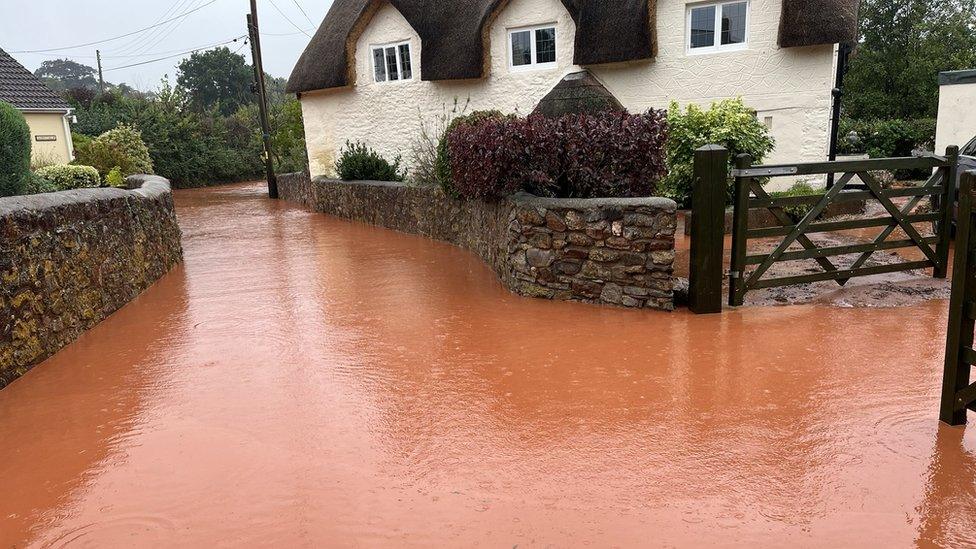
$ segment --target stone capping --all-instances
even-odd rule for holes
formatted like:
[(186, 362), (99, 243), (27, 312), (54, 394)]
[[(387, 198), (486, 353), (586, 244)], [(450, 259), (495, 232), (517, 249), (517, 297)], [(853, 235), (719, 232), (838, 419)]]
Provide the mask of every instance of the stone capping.
[(343, 181), (319, 177), (313, 180), (305, 173), (279, 175), (279, 188), (282, 199), (298, 202), (315, 211), (449, 242), (478, 254), (498, 275), (503, 284), (516, 294), (532, 297), (638, 308), (674, 310), (674, 236), (677, 223), (677, 203), (667, 198), (554, 199), (521, 193), (496, 202), (451, 199), (439, 187), (417, 186), (393, 182)]
[(181, 235), (176, 216), (169, 182), (163, 177), (137, 174), (126, 179), (128, 189), (110, 188), (80, 189), (26, 196), (0, 198), (0, 368), (0, 389), (31, 368), (52, 355), (136, 297), (182, 261)]
[(152, 175), (133, 175), (125, 179), (129, 189), (111, 188), (94, 188), (78, 189), (24, 196), (4, 197), (0, 198), (0, 217), (4, 217), (24, 210), (39, 211), (75, 205), (87, 204), (93, 201), (109, 201), (134, 196), (138, 196), (152, 200), (169, 198), (171, 194), (170, 182), (163, 177)]

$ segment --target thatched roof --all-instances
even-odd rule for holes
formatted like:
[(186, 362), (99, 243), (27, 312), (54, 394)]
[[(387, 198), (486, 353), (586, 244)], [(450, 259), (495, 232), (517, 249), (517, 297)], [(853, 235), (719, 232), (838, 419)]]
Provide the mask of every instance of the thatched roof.
[(566, 75), (539, 103), (533, 113), (540, 114), (548, 117), (557, 118), (567, 114), (576, 114), (583, 113), (592, 114), (608, 111), (627, 111), (615, 96), (587, 70)]
[[(387, 0), (402, 14), (422, 39), (421, 77), (427, 81), (481, 78), (487, 74), (487, 37), (490, 24), (509, 0)], [(582, 66), (650, 59), (656, 55), (656, 0), (561, 0), (576, 23), (575, 63)], [(355, 44), (375, 12), (385, 0), (336, 0), (295, 67), (288, 83), (288, 91), (298, 93), (315, 90), (344, 87), (355, 84)], [(780, 30), (780, 46), (789, 47), (853, 41), (856, 37), (857, 0), (783, 0), (783, 14)]]
[[(453, 80), (479, 78), (486, 76), (486, 57), (487, 33), (491, 22), (508, 0), (388, 0), (407, 20), (422, 40), (421, 77), (427, 81)], [(653, 0), (561, 0), (577, 23), (575, 62), (582, 65), (601, 64), (652, 58), (656, 49), (652, 28)], [(379, 0), (335, 0), (325, 19), (296, 65), (289, 80), (288, 91), (297, 93), (316, 90), (349, 86), (355, 83), (353, 51), (357, 40), (377, 8), (383, 3)]]
[(783, 0), (783, 5), (779, 31), (779, 45), (784, 48), (842, 43), (852, 44), (857, 40), (859, 0)]

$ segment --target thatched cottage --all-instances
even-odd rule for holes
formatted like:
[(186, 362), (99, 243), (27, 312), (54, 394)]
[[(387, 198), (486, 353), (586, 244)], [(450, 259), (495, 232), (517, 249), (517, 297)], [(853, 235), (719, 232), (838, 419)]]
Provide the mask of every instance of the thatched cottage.
[(744, 0), (691, 2), (672, 0), (336, 0), (290, 76), (289, 91), (299, 94), (302, 103), (312, 175), (330, 174), (338, 151), (347, 140), (362, 140), (386, 156), (401, 154), (408, 162), (410, 149), (425, 123), (431, 126), (458, 102), (469, 110), (492, 109), (527, 114), (537, 109), (556, 113), (573, 102), (619, 104), (632, 112), (665, 107), (671, 102), (706, 104), (719, 99), (741, 96), (778, 139), (773, 160), (822, 160), (827, 155), (837, 44), (856, 40), (857, 0)]

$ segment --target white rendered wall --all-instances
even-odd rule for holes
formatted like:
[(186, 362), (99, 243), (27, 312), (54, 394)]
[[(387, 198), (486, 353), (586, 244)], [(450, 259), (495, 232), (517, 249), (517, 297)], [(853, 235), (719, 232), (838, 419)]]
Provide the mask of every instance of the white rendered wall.
[[(560, 0), (512, 0), (497, 17), (490, 31), (490, 73), (486, 79), (455, 82), (424, 82), (420, 80), (421, 39), (397, 10), (388, 4), (381, 7), (357, 42), (355, 87), (302, 94), (302, 102), (312, 175), (331, 175), (336, 154), (347, 140), (361, 140), (389, 158), (400, 155), (410, 164), (411, 144), (421, 132), (422, 122), (432, 126), (458, 102), (468, 110), (494, 109), (526, 115), (567, 74), (582, 69), (573, 64), (575, 24)], [(751, 0), (747, 50), (703, 55), (688, 55), (685, 48), (685, 10), (690, 1), (658, 0), (659, 55), (655, 61), (588, 68), (632, 112), (667, 107), (672, 100), (705, 106), (720, 99), (741, 96), (748, 106), (757, 110), (760, 121), (770, 120), (777, 147), (767, 162), (824, 160), (827, 152), (834, 55), (833, 46), (781, 49), (776, 44), (782, 0)], [(557, 68), (532, 72), (512, 72), (509, 67), (507, 30), (555, 22), (557, 29)], [(370, 46), (410, 40), (415, 79), (403, 82), (374, 83), (372, 74)]]
[(972, 108), (976, 100), (976, 83), (967, 83), (965, 84), (945, 85), (940, 88), (939, 110), (936, 137), (936, 154), (942, 154), (949, 145), (965, 146), (967, 142), (976, 137), (976, 108)]

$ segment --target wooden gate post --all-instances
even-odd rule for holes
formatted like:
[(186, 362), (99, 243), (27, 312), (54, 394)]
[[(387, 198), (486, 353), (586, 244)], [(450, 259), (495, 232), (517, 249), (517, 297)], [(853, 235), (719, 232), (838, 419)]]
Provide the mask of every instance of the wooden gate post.
[[(733, 201), (734, 210), (733, 215), (731, 262), (730, 266), (729, 306), (740, 306), (744, 304), (746, 276), (746, 268), (748, 241), (749, 217), (750, 210), (749, 205), (751, 190), (752, 178), (741, 177), (735, 177)], [(736, 170), (743, 170), (751, 168), (753, 160), (749, 154), (739, 154), (736, 159)]]
[(720, 313), (722, 308), (723, 254), (725, 232), (725, 217), (728, 177), (728, 150), (718, 145), (707, 145), (695, 150), (694, 169), (694, 186), (692, 190), (692, 214), (689, 289), (689, 309), (696, 314)]
[[(967, 407), (972, 404), (960, 392), (970, 387), (972, 353), (965, 352), (972, 349), (976, 324), (973, 305), (976, 298), (976, 267), (971, 258), (974, 244), (972, 232), (973, 226), (973, 188), (976, 183), (976, 172), (967, 172), (963, 176), (960, 188), (958, 223), (951, 292), (942, 395), (940, 411), (940, 419), (951, 426), (964, 425), (966, 421)], [(946, 184), (954, 186), (954, 181)]]
[(947, 166), (942, 168), (944, 192), (940, 201), (942, 217), (937, 225), (939, 229), (936, 254), (941, 264), (936, 266), (933, 273), (934, 277), (943, 279), (947, 277), (952, 233), (952, 224), (956, 199), (956, 181), (958, 177), (958, 168), (960, 151), (958, 146), (948, 146), (946, 153)]

